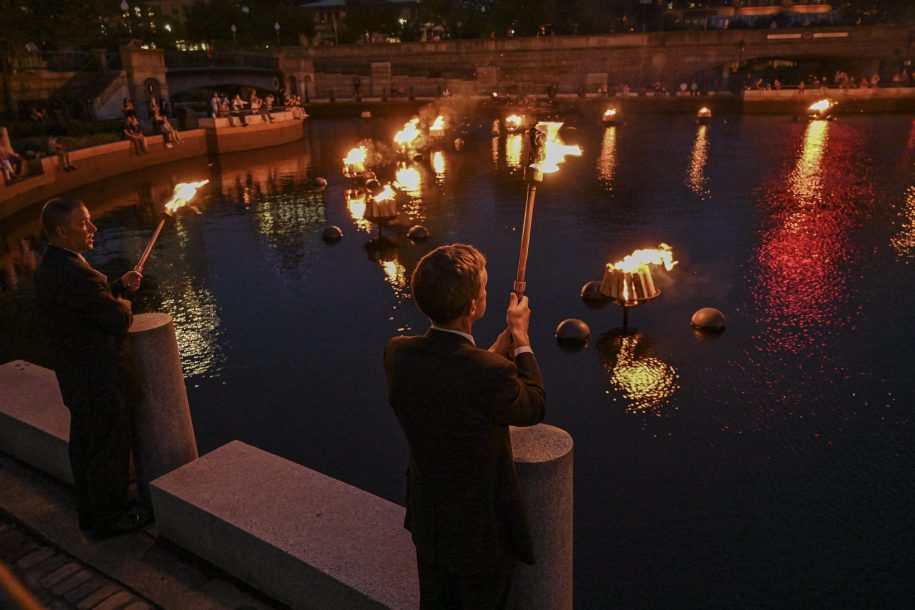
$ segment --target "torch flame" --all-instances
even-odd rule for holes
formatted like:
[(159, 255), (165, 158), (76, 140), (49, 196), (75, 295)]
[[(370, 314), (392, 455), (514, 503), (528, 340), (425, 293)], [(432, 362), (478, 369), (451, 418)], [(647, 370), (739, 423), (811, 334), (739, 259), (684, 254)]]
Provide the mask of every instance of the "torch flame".
[(618, 262), (608, 264), (608, 269), (616, 269), (628, 273), (636, 272), (639, 268), (651, 264), (664, 266), (666, 270), (670, 271), (677, 262), (673, 258), (672, 248), (668, 245), (663, 243), (656, 249), (638, 249)]
[(373, 196), (374, 202), (380, 202), (385, 201), (392, 198), (396, 196), (396, 192), (392, 188), (391, 184), (386, 184), (383, 188), (381, 192)]
[(434, 121), (430, 127), (430, 132), (432, 135), (439, 136), (444, 135), (445, 125), (445, 119), (443, 115), (439, 115)]
[(180, 183), (175, 186), (172, 199), (165, 204), (165, 214), (172, 215), (180, 208), (188, 204), (195, 195), (198, 188), (207, 184), (209, 180), (189, 183)]
[(344, 164), (348, 165), (357, 166), (355, 171), (363, 171), (364, 167), (358, 167), (363, 166), (367, 157), (367, 151), (364, 145), (356, 148), (351, 149), (343, 160)]
[(814, 103), (808, 107), (808, 111), (813, 112), (821, 113), (826, 111), (830, 109), (835, 103), (828, 99), (823, 99)]
[(403, 128), (395, 134), (393, 139), (395, 143), (405, 147), (407, 146), (420, 137), (421, 133), (418, 126), (419, 122), (419, 118), (414, 118), (403, 126)]
[(558, 164), (564, 162), (567, 155), (578, 156), (582, 156), (582, 151), (579, 145), (566, 145), (559, 138), (559, 130), (563, 123), (561, 122), (538, 122), (535, 128), (545, 135), (544, 144), (544, 157), (542, 161), (530, 165), (531, 168), (542, 173), (550, 173), (557, 172), (559, 168)]

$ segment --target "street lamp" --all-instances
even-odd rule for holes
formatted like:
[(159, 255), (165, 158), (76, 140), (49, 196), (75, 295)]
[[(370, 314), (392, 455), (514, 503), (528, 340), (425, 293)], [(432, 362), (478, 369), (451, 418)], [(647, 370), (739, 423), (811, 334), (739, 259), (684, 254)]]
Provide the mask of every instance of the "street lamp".
[(280, 31), (281, 27), (278, 21), (274, 23), (274, 29), (276, 33), (277, 41), (277, 46), (280, 46)]

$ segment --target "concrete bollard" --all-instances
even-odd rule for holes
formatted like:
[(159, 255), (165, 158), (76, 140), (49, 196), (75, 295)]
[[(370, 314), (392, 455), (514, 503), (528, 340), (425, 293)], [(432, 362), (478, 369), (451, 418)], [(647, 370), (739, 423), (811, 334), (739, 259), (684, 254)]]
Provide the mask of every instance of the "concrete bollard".
[(148, 496), (148, 482), (198, 458), (197, 448), (172, 317), (165, 313), (135, 314), (129, 334), (144, 396), (143, 402), (138, 410), (136, 428), (137, 432), (136, 455), (138, 485), (142, 496)]
[(530, 524), (536, 560), (536, 565), (518, 564), (512, 586), (512, 607), (516, 610), (573, 610), (573, 441), (570, 435), (562, 429), (544, 423), (531, 427), (509, 427), (515, 464), (525, 491), (525, 502)]

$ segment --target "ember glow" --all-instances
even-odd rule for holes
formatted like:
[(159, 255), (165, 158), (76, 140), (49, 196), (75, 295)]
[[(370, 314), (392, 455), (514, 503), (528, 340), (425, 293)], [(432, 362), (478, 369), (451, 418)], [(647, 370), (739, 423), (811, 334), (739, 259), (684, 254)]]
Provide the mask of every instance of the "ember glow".
[(393, 139), (395, 143), (404, 148), (408, 147), (416, 140), (420, 137), (421, 133), (419, 127), (419, 118), (414, 118), (403, 126), (403, 128), (394, 135)]
[(173, 214), (179, 209), (189, 203), (192, 198), (196, 195), (197, 189), (207, 184), (209, 180), (189, 183), (180, 183), (174, 187), (174, 192), (171, 200), (165, 204), (165, 213), (169, 215)]
[(582, 149), (577, 145), (567, 145), (562, 142), (559, 137), (559, 130), (563, 124), (562, 122), (540, 122), (536, 125), (535, 129), (545, 134), (544, 149), (544, 158), (542, 162), (535, 163), (531, 164), (531, 168), (542, 173), (553, 173), (559, 171), (559, 164), (564, 162), (566, 156), (582, 156)]

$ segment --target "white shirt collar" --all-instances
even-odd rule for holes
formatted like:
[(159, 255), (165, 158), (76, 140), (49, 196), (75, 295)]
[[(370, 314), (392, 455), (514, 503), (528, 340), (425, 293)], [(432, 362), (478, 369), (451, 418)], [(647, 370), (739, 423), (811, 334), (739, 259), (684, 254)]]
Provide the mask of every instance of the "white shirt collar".
[(476, 344), (473, 336), (468, 333), (454, 329), (450, 329), (439, 327), (432, 323), (431, 328), (434, 330), (456, 334), (465, 338), (471, 342), (475, 347)]

